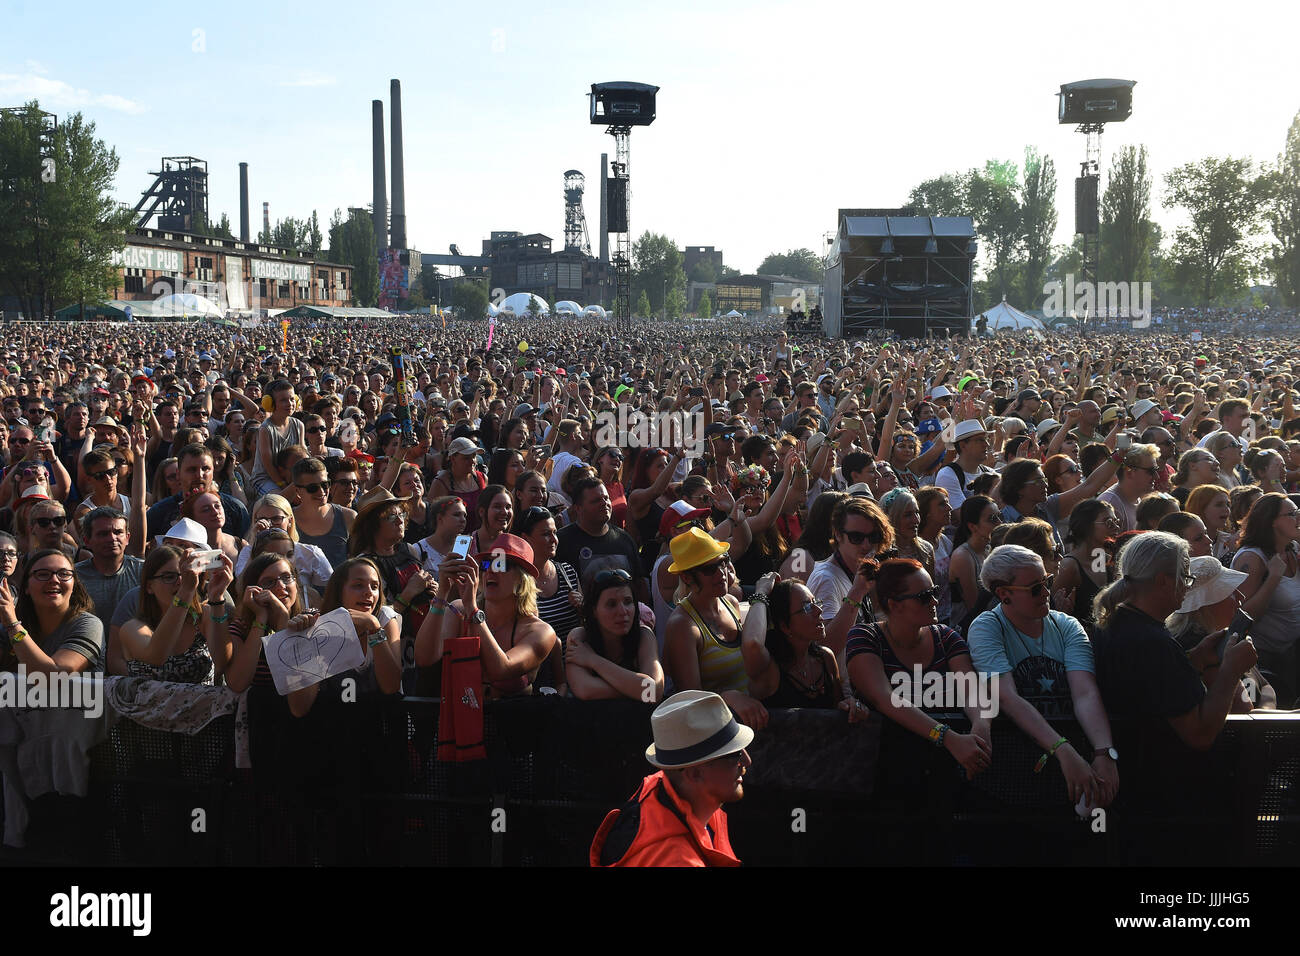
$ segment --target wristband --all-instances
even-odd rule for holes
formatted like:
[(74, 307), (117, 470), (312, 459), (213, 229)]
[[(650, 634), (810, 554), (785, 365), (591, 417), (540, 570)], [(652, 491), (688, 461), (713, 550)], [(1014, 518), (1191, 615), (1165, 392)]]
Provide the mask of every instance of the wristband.
[(927, 734), (928, 739), (937, 746), (942, 739), (944, 733), (945, 725), (941, 723), (937, 723), (930, 728)]
[(439, 607), (431, 607), (428, 612), (429, 614), (439, 616), (444, 615), (446, 612), (445, 608)]
[(24, 640), (29, 636), (26, 630), (21, 623), (18, 623), (6, 629), (11, 645), (19, 643)]
[(223, 597), (219, 599), (206, 601), (205, 604), (212, 607), (224, 606), (225, 603), (224, 594)]
[(1110, 455), (1110, 460), (1117, 465), (1122, 464), (1127, 455), (1127, 450), (1122, 450), (1118, 449)]
[(229, 613), (225, 613), (218, 617), (214, 609), (211, 618), (213, 623), (221, 624), (229, 621), (230, 617)]
[(865, 608), (862, 603), (851, 598), (851, 597), (846, 596), (841, 599), (841, 603), (850, 605), (856, 608), (860, 612), (864, 612)]
[(399, 594), (395, 599), (395, 603), (401, 605), (410, 611), (411, 605), (409, 601), (408, 601)]
[(751, 603), (760, 604), (770, 608), (768, 595), (760, 592), (755, 592), (751, 599)]
[(1050, 750), (1042, 754), (1034, 766), (1033, 771), (1037, 775), (1045, 766), (1051, 757), (1055, 755), (1060, 746), (1068, 742), (1065, 737), (1061, 737), (1051, 746)]
[(178, 593), (172, 600), (171, 605), (174, 607), (183, 608), (188, 607), (188, 602), (182, 602)]
[(368, 648), (373, 648), (385, 642), (387, 638), (383, 630), (379, 630), (370, 635), (367, 641)]

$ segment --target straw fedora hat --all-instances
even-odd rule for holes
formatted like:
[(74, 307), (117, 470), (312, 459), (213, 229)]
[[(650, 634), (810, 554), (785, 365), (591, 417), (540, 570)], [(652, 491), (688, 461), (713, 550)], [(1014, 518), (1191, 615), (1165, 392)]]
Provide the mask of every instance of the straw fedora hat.
[(652, 714), (651, 721), (654, 743), (646, 749), (646, 758), (651, 764), (662, 769), (682, 769), (742, 751), (753, 741), (754, 733), (752, 729), (737, 722), (724, 700), (715, 693), (698, 690), (688, 690), (677, 693), (663, 701)]

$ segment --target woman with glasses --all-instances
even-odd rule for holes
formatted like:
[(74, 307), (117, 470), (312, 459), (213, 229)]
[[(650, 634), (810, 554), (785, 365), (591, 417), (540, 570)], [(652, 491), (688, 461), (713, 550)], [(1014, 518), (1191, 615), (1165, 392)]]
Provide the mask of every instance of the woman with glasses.
[(18, 581), (19, 561), (20, 553), (17, 540), (14, 536), (6, 532), (0, 532), (0, 578), (7, 586), (11, 593), (17, 594), (14, 590)]
[(201, 591), (205, 601), (219, 601), (223, 606), (217, 617), (224, 613), (224, 592), (234, 576), (228, 562), (210, 576), (206, 588), (202, 588), (199, 574), (185, 552), (172, 546), (161, 546), (150, 552), (141, 570), (139, 598), (135, 616), (121, 626), (119, 644), (128, 675), (178, 683), (209, 684), (214, 683), (214, 665), (205, 631), (213, 626), (200, 600)]
[(980, 715), (977, 700), (945, 700), (942, 710), (963, 709), (971, 721), (971, 731), (966, 734), (957, 733), (916, 707), (896, 705), (893, 696), (901, 674), (914, 681), (918, 666), (923, 674), (975, 673), (967, 644), (956, 631), (938, 622), (936, 615), (939, 591), (918, 561), (895, 557), (872, 568), (881, 620), (855, 626), (850, 632), (846, 653), (852, 690), (862, 700), (903, 727), (947, 750), (971, 778), (991, 765), (991, 736), (988, 718)]
[(1113, 581), (1111, 562), (1115, 538), (1119, 531), (1119, 524), (1110, 505), (1097, 499), (1089, 499), (1076, 507), (1070, 516), (1066, 542), (1069, 552), (1062, 558), (1056, 583), (1057, 593), (1065, 595), (1073, 594), (1073, 608), (1063, 608), (1082, 624), (1090, 635), (1094, 626), (1093, 603), (1096, 595)]
[(357, 514), (350, 508), (332, 503), (328, 500), (331, 485), (327, 468), (322, 460), (314, 458), (304, 458), (291, 468), (291, 479), (299, 498), (299, 504), (292, 511), (299, 539), (320, 549), (333, 567), (339, 566), (348, 555), (348, 541)]
[(255, 697), (267, 700), (279, 698), (264, 655), (262, 638), (284, 629), (292, 618), (304, 612), (296, 574), (288, 560), (269, 552), (251, 560), (239, 578), (239, 597), (232, 611), (223, 599), (219, 605), (212, 597), (204, 607), (214, 626), (210, 632), (209, 644), (215, 668), (225, 675), (226, 685), (236, 694), (250, 689), (250, 705)]
[(94, 603), (78, 579), (71, 560), (59, 550), (39, 550), (29, 555), (18, 583), (16, 603), (9, 588), (0, 588), (0, 628), (4, 649), (0, 654), (0, 669), (12, 671), (21, 663), (28, 672), (82, 672), (103, 673), (103, 624), (95, 614)]
[(427, 686), (441, 661), (444, 641), (461, 636), (479, 637), (485, 697), (490, 700), (532, 694), (538, 672), (558, 642), (554, 630), (537, 615), (537, 569), (529, 543), (514, 535), (505, 533), (468, 559), (449, 558), (442, 565), (437, 597), (415, 641), (415, 665), (421, 669), (421, 690), (434, 690)]
[(1241, 440), (1227, 431), (1217, 431), (1204, 440), (1204, 449), (1214, 456), (1220, 467), (1218, 474), (1212, 479), (1230, 490), (1246, 483), (1240, 480), (1238, 469), (1242, 464), (1244, 456)]
[(750, 682), (751, 693), (768, 708), (844, 709), (852, 722), (866, 718), (867, 712), (857, 700), (846, 696), (835, 655), (823, 644), (825, 629), (821, 619), (821, 609), (805, 585), (798, 581), (778, 581), (777, 574), (771, 573), (760, 578), (742, 632), (742, 652)]
[(1177, 469), (1171, 480), (1171, 492), (1178, 501), (1181, 507), (1185, 507), (1189, 495), (1194, 488), (1207, 484), (1220, 484), (1220, 463), (1214, 454), (1203, 448), (1193, 448), (1184, 452), (1179, 459)]
[(972, 621), (989, 606), (992, 596), (980, 586), (980, 575), (983, 563), (990, 551), (990, 539), (994, 529), (1003, 523), (1002, 515), (993, 500), (984, 496), (974, 495), (965, 499), (955, 519), (954, 546), (949, 565), (949, 575), (951, 599), (949, 624), (960, 633), (966, 633)]
[[(1098, 687), (1091, 646), (1081, 624), (1068, 614), (1050, 609), (1053, 579), (1046, 574), (1040, 556), (1018, 545), (1005, 545), (994, 550), (984, 562), (980, 581), (999, 603), (973, 621), (967, 638), (973, 662), (978, 671), (1001, 676), (997, 686), (999, 707), (1043, 752), (1034, 769), (1039, 773), (1055, 756), (1064, 777), (1071, 805), (1085, 797), (1087, 807), (1107, 806), (1116, 794), (1119, 780), (1109, 723)], [(1048, 722), (1072, 717), (1080, 724), (1091, 746), (1084, 751), (1092, 756), (1091, 763)]]
[(187, 494), (182, 500), (180, 512), (182, 517), (194, 519), (206, 531), (208, 548), (220, 550), (231, 562), (233, 566), (240, 553), (247, 545), (243, 539), (234, 537), (222, 530), (226, 519), (225, 511), (219, 494), (214, 489), (202, 492)]
[(1042, 467), (1043, 473), (1047, 479), (1049, 496), (1069, 491), (1079, 486), (1083, 480), (1082, 469), (1075, 458), (1064, 454), (1058, 454), (1049, 457)]
[(592, 464), (596, 469), (597, 475), (605, 485), (609, 494), (612, 510), (610, 524), (615, 527), (625, 528), (625, 524), (628, 505), (626, 494), (621, 478), (624, 456), (618, 448), (613, 446), (606, 446), (597, 450), (592, 459)]
[(289, 710), (295, 717), (302, 717), (311, 711), (324, 691), (326, 701), (335, 706), (346, 701), (342, 690), (347, 680), (353, 680), (357, 696), (378, 694), (399, 694), (401, 682), (400, 629), (396, 612), (384, 603), (384, 594), (378, 568), (366, 558), (353, 558), (343, 563), (332, 575), (321, 599), (319, 611), (309, 610), (291, 620), (289, 626), (296, 630), (305, 630), (315, 624), (319, 617), (342, 607), (349, 612), (364, 658), (359, 667), (334, 675), (326, 680), (288, 695)]
[(281, 531), (289, 539), (291, 560), (299, 575), (299, 583), (305, 594), (309, 587), (319, 590), (325, 587), (333, 571), (333, 565), (321, 548), (309, 542), (301, 540), (292, 509), (288, 501), (280, 495), (272, 494), (258, 499), (251, 510), (252, 522), (249, 532), (253, 542), (241, 550), (235, 561), (234, 574), (239, 576), (251, 560), (253, 547), (270, 531)]
[(582, 603), (582, 624), (571, 631), (564, 645), (565, 682), (572, 695), (581, 700), (614, 699), (622, 698), (656, 703), (663, 698), (664, 676), (659, 661), (657, 641), (654, 632), (640, 622), (637, 599), (633, 593), (631, 575), (623, 569), (608, 569), (596, 573)]
[(1248, 575), (1239, 588), (1244, 610), (1255, 619), (1249, 633), (1257, 649), (1259, 668), (1276, 690), (1279, 706), (1284, 709), (1294, 708), (1300, 688), (1300, 665), (1297, 653), (1297, 642), (1300, 638), (1300, 562), (1297, 555), (1300, 544), (1300, 511), (1288, 496), (1278, 493), (1268, 493), (1259, 498), (1248, 514), (1239, 549), (1233, 559), (1232, 568)]

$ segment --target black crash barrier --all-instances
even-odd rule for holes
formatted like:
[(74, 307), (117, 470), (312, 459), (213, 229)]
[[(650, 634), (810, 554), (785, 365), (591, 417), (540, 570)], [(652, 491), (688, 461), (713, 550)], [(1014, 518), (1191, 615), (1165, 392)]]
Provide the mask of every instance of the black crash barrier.
[[(545, 697), (491, 703), (484, 714), (488, 760), (459, 764), (436, 761), (438, 700), (411, 698), (322, 707), (298, 721), (273, 697), (251, 707), (252, 770), (235, 768), (233, 717), (220, 718), (194, 736), (151, 730), (124, 719), (91, 755), (91, 789), (86, 798), (48, 797), (34, 801), (26, 851), (7, 854), (14, 861), (108, 864), (233, 865), (585, 865), (590, 840), (606, 811), (625, 802), (645, 775), (651, 706), (631, 701), (582, 702)], [(1290, 864), (1300, 843), (1300, 717), (1233, 717), (1208, 753), (1189, 752), (1158, 727), (1117, 726), (1122, 795), (1104, 816), (1080, 819), (1069, 804), (1056, 762), (1034, 775), (1039, 750), (1007, 720), (994, 721), (993, 768), (969, 781), (949, 755), (877, 715), (850, 727), (841, 711), (772, 711), (770, 726), (755, 738), (744, 800), (728, 807), (733, 845), (749, 865), (951, 865)], [(1053, 722), (1081, 751), (1088, 745), (1077, 724)]]

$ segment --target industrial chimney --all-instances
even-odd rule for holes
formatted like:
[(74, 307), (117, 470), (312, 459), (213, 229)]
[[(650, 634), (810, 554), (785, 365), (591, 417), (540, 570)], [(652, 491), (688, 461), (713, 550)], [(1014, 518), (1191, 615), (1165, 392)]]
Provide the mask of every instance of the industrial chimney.
[(391, 79), (390, 85), (391, 133), (391, 167), (392, 189), (391, 244), (394, 249), (407, 249), (406, 221), (404, 191), (404, 161), (402, 131), (401, 91), (399, 79)]
[(381, 256), (388, 247), (387, 207), (385, 175), (383, 107), (382, 100), (373, 100), (372, 105), (373, 191), (372, 214), (377, 251)]
[(271, 230), (269, 214), (269, 202), (263, 202), (263, 229), (266, 243), (270, 243), (271, 239)]
[(249, 209), (248, 174), (248, 162), (240, 162), (239, 167), (240, 211), (240, 240), (245, 243), (249, 243), (250, 216)]
[(609, 264), (608, 221), (608, 209), (607, 205), (608, 197), (607, 183), (608, 179), (608, 153), (601, 153), (600, 211), (600, 220), (599, 224), (600, 236), (599, 248), (600, 252), (600, 259), (604, 264)]

